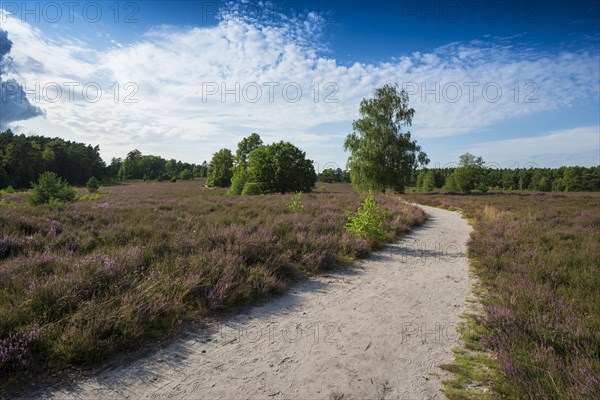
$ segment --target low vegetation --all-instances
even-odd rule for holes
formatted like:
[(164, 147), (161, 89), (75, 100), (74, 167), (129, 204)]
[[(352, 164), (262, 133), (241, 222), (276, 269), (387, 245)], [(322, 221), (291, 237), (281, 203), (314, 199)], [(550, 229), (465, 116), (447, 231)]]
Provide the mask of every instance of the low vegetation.
[[(480, 354), (459, 352), (454, 369), (460, 375), (445, 388), (452, 399), (481, 398), (481, 393), (473, 390), (478, 384), (491, 385), (496, 397), (527, 399), (585, 399), (598, 398), (600, 391), (600, 273), (598, 265), (600, 257), (600, 215), (598, 211), (599, 194), (513, 194), (458, 195), (408, 195), (410, 201), (464, 211), (476, 223), (468, 248), (473, 268), (482, 283), (481, 293), (482, 313), (469, 318), (467, 344), (471, 350), (483, 350)], [(498, 361), (491, 363), (485, 352)]]
[(29, 198), (30, 203), (34, 205), (45, 204), (57, 205), (67, 201), (74, 201), (77, 197), (76, 189), (70, 185), (56, 174), (52, 172), (44, 172), (40, 177), (37, 183), (34, 183)]
[(87, 182), (86, 185), (86, 187), (89, 193), (97, 193), (101, 185), (100, 184), (99, 180), (95, 177), (92, 176)]
[[(226, 189), (206, 189), (200, 181), (140, 182), (102, 187), (94, 199), (65, 203), (63, 210), (44, 205), (29, 205), (26, 192), (2, 195), (13, 207), (1, 207), (0, 219), (0, 382), (36, 375), (45, 370), (60, 370), (70, 365), (86, 365), (108, 357), (116, 352), (138, 346), (146, 340), (163, 337), (175, 331), (181, 323), (233, 310), (282, 291), (293, 281), (366, 255), (376, 245), (375, 241), (346, 232), (347, 212), (357, 210), (363, 199), (347, 185), (330, 184), (320, 193), (296, 195), (225, 196)], [(400, 234), (426, 219), (422, 211), (399, 201), (397, 197), (380, 195), (374, 197), (385, 217), (380, 226), (386, 240)]]
[(381, 212), (379, 206), (375, 201), (372, 196), (367, 196), (356, 212), (352, 212), (348, 213), (348, 222), (346, 226), (347, 231), (355, 236), (376, 241), (382, 241), (385, 237), (385, 233), (381, 227), (381, 225), (385, 220), (385, 213)]

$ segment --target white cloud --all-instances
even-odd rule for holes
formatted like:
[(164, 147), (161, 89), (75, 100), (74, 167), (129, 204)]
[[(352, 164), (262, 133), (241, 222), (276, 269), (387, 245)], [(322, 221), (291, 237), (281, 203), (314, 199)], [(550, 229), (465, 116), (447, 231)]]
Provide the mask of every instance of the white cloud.
[[(326, 143), (339, 142), (340, 133), (316, 135), (317, 127), (329, 124), (349, 123), (358, 116), (360, 99), (370, 96), (374, 88), (388, 82), (409, 83), (406, 88), (413, 91), (410, 104), (417, 110), (412, 132), (418, 137), (437, 137), (479, 132), (512, 118), (576, 105), (583, 100), (596, 99), (600, 85), (598, 53), (546, 52), (516, 47), (507, 40), (474, 41), (466, 43), (451, 43), (428, 53), (416, 53), (379, 64), (356, 63), (349, 67), (338, 64), (335, 59), (322, 56), (320, 37), (324, 22), (314, 15), (304, 20), (286, 20), (287, 25), (228, 15), (215, 27), (178, 29), (158, 26), (134, 43), (119, 43), (107, 50), (95, 50), (72, 38), (56, 41), (47, 39), (42, 31), (9, 16), (3, 25), (14, 43), (12, 55), (17, 78), (31, 88), (37, 82), (42, 87), (51, 82), (97, 83), (103, 89), (103, 97), (96, 103), (84, 102), (79, 88), (73, 103), (63, 91), (62, 101), (34, 103), (46, 110), (49, 126), (64, 126), (78, 136), (69, 138), (100, 144), (105, 157), (123, 155), (132, 148), (160, 150), (165, 144), (174, 145), (165, 156), (200, 162), (221, 147), (233, 148), (242, 136), (254, 131), (273, 139), (285, 139), (303, 144), (305, 150), (318, 152)], [(231, 93), (222, 103), (220, 93), (202, 99), (209, 82), (232, 90), (238, 82), (242, 96), (238, 103)], [(299, 102), (286, 101), (282, 88), (288, 83), (297, 83), (303, 91)], [(496, 86), (503, 91), (497, 102), (485, 101), (483, 89), (487, 83), (489, 97), (496, 98)], [(138, 103), (124, 104), (124, 97), (137, 87)], [(262, 90), (262, 96), (256, 104), (247, 100), (255, 95), (254, 81)], [(278, 83), (271, 103), (267, 84)], [(115, 102), (114, 81), (119, 83), (119, 101)], [(437, 81), (439, 85), (435, 94), (425, 93), (421, 89), (433, 89)], [(22, 122), (23, 127), (39, 127), (39, 122)], [(457, 86), (463, 91), (458, 101), (453, 102)], [(136, 85), (126, 90), (123, 86), (130, 81)], [(336, 160), (345, 158), (340, 147)], [(316, 82), (319, 86), (318, 101), (315, 101)], [(294, 97), (295, 89), (290, 85), (288, 94)], [(473, 102), (469, 98), (469, 84), (473, 91)], [(531, 93), (536, 102), (525, 102)], [(326, 95), (337, 102), (325, 103)], [(335, 84), (325, 90), (326, 83)], [(244, 84), (248, 90), (244, 99)]]

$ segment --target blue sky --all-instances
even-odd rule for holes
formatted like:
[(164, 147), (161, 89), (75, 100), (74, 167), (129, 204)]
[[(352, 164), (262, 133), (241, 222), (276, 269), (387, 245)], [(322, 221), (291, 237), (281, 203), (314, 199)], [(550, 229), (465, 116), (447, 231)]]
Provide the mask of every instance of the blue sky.
[(6, 121), (8, 105), (3, 103), (5, 121), (0, 123), (20, 132), (43, 134), (100, 145), (104, 160), (125, 155), (130, 149), (193, 162), (207, 160), (221, 147), (234, 149), (239, 139), (256, 131), (267, 141), (290, 140), (305, 150), (321, 170), (325, 164), (344, 167), (347, 156), (341, 146), (358, 114), (359, 101), (384, 83), (395, 82), (407, 90), (416, 113), (411, 132), (429, 155), (433, 166), (453, 163), (467, 150), (500, 167), (529, 166), (600, 165), (600, 9), (594, 1), (455, 1), (291, 1), (273, 2), (170, 1), (110, 2), (14, 2), (0, 1), (0, 26), (12, 43), (2, 78), (15, 80), (26, 90), (28, 102), (44, 114), (28, 119)]

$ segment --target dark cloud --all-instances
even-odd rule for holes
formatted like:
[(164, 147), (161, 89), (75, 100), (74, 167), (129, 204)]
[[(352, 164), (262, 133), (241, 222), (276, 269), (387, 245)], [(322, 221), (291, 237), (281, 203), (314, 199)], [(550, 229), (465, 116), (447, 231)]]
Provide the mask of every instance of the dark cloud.
[(8, 32), (0, 29), (0, 77), (4, 73), (5, 65), (8, 61), (7, 55), (10, 51), (12, 47), (12, 41), (8, 40)]
[(12, 48), (12, 42), (8, 37), (8, 32), (0, 29), (0, 131), (4, 130), (12, 122), (24, 120), (43, 115), (42, 110), (38, 107), (32, 105), (27, 98), (22, 86), (12, 79), (5, 81), (1, 76), (5, 73), (10, 60), (8, 54)]

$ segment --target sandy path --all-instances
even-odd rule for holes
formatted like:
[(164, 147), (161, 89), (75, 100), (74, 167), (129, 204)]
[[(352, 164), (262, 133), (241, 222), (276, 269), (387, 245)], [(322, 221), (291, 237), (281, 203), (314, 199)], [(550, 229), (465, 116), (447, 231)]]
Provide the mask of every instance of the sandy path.
[(442, 398), (437, 365), (452, 360), (451, 348), (459, 343), (455, 329), (459, 314), (465, 310), (465, 299), (470, 295), (465, 252), (470, 226), (457, 213), (423, 206), (429, 216), (428, 222), (401, 240), (346, 271), (311, 280), (294, 287), (289, 293), (231, 319), (225, 324), (196, 332), (188, 332), (153, 354), (128, 363), (101, 371), (98, 375), (67, 388), (53, 388), (39, 396), (53, 398), (116, 399), (120, 398), (141, 399), (417, 399)]

